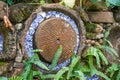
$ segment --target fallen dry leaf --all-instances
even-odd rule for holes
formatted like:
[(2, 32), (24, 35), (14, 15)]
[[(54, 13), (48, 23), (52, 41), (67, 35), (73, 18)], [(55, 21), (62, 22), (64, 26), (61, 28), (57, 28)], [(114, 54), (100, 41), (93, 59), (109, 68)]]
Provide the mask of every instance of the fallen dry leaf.
[(12, 24), (7, 16), (4, 16), (3, 18), (5, 26), (6, 27), (12, 30), (14, 30), (14, 28)]

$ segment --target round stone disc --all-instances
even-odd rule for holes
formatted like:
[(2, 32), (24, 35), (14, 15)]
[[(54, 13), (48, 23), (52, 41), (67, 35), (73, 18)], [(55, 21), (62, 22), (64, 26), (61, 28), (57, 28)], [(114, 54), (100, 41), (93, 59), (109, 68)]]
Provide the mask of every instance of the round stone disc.
[(47, 62), (51, 62), (52, 61), (55, 54), (60, 44), (61, 46), (62, 44), (62, 53), (60, 58), (58, 62), (59, 63), (63, 62), (68, 59), (70, 58), (74, 51), (75, 47), (77, 43), (76, 33), (75, 32), (71, 25), (66, 21), (62, 19), (58, 18), (51, 18), (49, 19), (48, 19), (44, 21), (41, 23), (40, 24), (37, 29), (35, 35), (35, 42), (34, 40), (35, 45), (37, 48), (38, 49), (42, 49), (43, 51), (44, 52), (40, 53), (40, 57), (41, 55)]

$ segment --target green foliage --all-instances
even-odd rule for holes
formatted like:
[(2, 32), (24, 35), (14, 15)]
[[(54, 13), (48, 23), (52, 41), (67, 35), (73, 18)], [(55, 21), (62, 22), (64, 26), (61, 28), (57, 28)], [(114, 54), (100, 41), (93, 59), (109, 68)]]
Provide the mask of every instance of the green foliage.
[(2, 1), (7, 2), (10, 6), (11, 4), (12, 6), (13, 2), (12, 0), (4, 0)]
[(69, 70), (69, 68), (68, 67), (64, 67), (59, 71), (58, 71), (54, 79), (54, 80), (58, 80), (63, 76), (61, 75), (65, 75), (63, 74)]
[(108, 62), (106, 58), (103, 54), (101, 50), (97, 48), (93, 47), (89, 47), (89, 49), (87, 51), (88, 58), (90, 56), (94, 56), (96, 59), (96, 63), (99, 69), (100, 67), (101, 69), (101, 65), (100, 62), (101, 64), (100, 59), (101, 59), (103, 63), (106, 63), (104, 64), (108, 65)]
[(40, 5), (42, 5), (46, 4), (45, 0), (40, 0)]
[(115, 6), (120, 6), (120, 0), (106, 0), (107, 4), (111, 4)]
[(67, 79), (71, 79), (70, 78), (73, 74), (72, 73), (74, 69), (75, 66), (80, 59), (80, 57), (78, 55), (77, 57), (73, 57), (70, 65), (69, 66), (69, 70), (67, 74)]
[[(99, 59), (97, 59), (96, 60), (100, 59), (99, 58), (94, 55), (96, 54), (100, 54), (92, 51), (95, 51), (99, 50), (99, 49), (91, 47), (92, 48), (89, 48), (87, 52), (88, 56), (88, 62), (87, 60), (90, 70), (91, 76), (95, 74), (96, 74), (102, 77), (107, 80), (110, 80), (105, 74), (101, 72), (96, 69), (93, 62), (94, 60), (93, 56), (95, 56), (97, 58)], [(106, 58), (102, 56), (98, 56), (101, 57), (102, 60), (107, 64), (106, 62), (108, 62)], [(99, 68), (101, 68), (100, 66), (100, 62), (99, 64), (98, 61), (96, 61), (98, 65)], [(104, 53), (99, 53), (102, 54)], [(96, 50), (94, 50), (94, 49), (95, 49)]]
[[(105, 0), (106, 5), (109, 7), (112, 5), (115, 6), (120, 6), (120, 0)], [(104, 0), (89, 0), (94, 3), (95, 2), (99, 2)]]
[(62, 5), (64, 5), (70, 8), (73, 8), (75, 4), (75, 0), (63, 0), (59, 3)]
[(116, 80), (120, 80), (120, 67), (117, 75)]
[[(111, 79), (118, 80), (120, 80), (120, 65), (114, 63), (109, 67), (107, 68), (106, 73), (110, 73), (110, 75), (109, 75)], [(116, 73), (117, 73), (117, 74), (116, 75)]]
[(24, 77), (16, 76), (14, 76), (8, 79), (9, 80), (27, 80), (23, 78)]
[(71, 64), (67, 67), (63, 67), (63, 68), (59, 70), (55, 76), (54, 80), (64, 80), (62, 79), (67, 80), (73, 80), (71, 79), (75, 80), (76, 79), (81, 80), (85, 80), (84, 73), (81, 71), (80, 66), (80, 57), (78, 56), (74, 56), (73, 54)]
[(50, 69), (51, 70), (53, 70), (55, 66), (56, 66), (59, 59), (62, 53), (62, 46), (61, 44), (55, 54), (53, 59), (52, 62)]
[(4, 77), (0, 77), (0, 80), (8, 80), (8, 78)]
[(0, 66), (4, 65), (5, 64), (7, 63), (5, 62), (0, 61)]
[(103, 0), (89, 0), (92, 2), (98, 2)]

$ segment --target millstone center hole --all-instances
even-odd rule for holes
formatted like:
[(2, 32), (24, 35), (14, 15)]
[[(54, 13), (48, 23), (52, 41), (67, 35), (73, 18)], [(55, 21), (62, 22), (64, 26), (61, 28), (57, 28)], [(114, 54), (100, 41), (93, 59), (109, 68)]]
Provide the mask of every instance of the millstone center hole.
[(57, 38), (57, 43), (60, 43), (60, 38)]

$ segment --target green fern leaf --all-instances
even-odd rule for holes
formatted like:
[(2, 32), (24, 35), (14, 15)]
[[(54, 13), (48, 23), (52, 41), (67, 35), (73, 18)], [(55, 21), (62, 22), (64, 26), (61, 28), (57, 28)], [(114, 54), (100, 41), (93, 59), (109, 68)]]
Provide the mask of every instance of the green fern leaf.
[(107, 65), (108, 65), (108, 61), (106, 57), (104, 55), (101, 50), (98, 49), (98, 53), (102, 61), (103, 62)]
[(77, 56), (73, 58), (70, 65), (69, 66), (69, 70), (67, 74), (67, 79), (70, 79), (71, 75), (72, 77), (72, 72), (75, 66), (80, 59), (80, 56)]
[(14, 76), (8, 79), (9, 80), (27, 80), (23, 78), (24, 77), (16, 76)]
[(55, 66), (56, 66), (59, 59), (62, 53), (62, 46), (61, 44), (55, 54), (50, 67), (50, 70), (53, 70)]
[(77, 72), (79, 76), (77, 77), (81, 80), (85, 80), (84, 74), (80, 69), (79, 71), (75, 71), (76, 74)]
[(120, 80), (120, 69), (119, 69), (116, 80)]
[(63, 67), (62, 69), (58, 71), (54, 79), (55, 80), (60, 80), (60, 79), (64, 73), (68, 71), (70, 69), (67, 67)]

